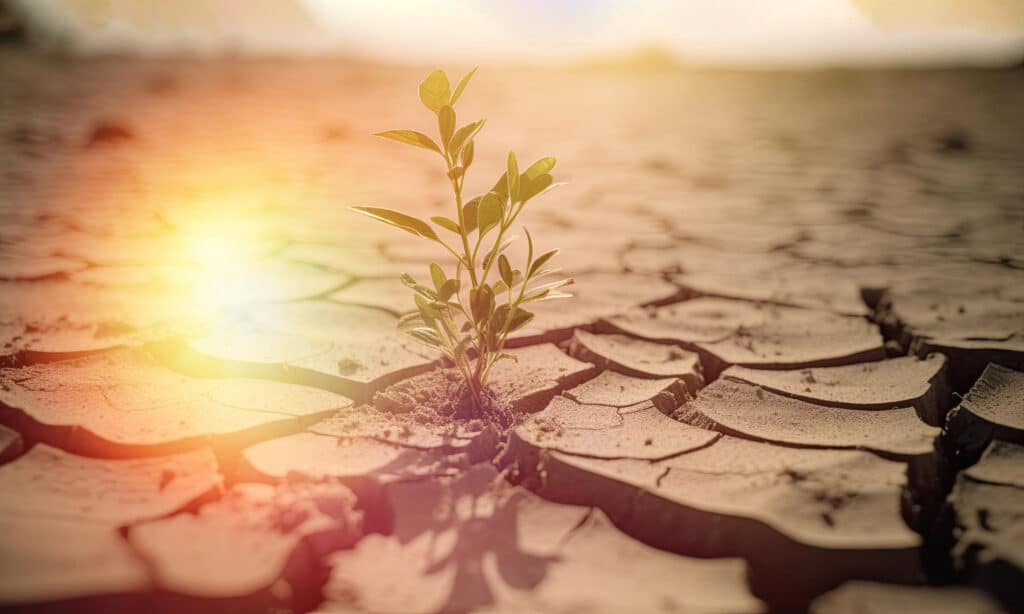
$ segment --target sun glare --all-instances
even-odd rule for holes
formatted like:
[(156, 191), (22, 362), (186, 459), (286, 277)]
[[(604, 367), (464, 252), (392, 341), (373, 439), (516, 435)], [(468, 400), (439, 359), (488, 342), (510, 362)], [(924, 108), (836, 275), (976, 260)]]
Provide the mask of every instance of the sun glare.
[(258, 302), (274, 294), (274, 284), (280, 280), (270, 272), (271, 267), (266, 257), (270, 250), (269, 241), (261, 230), (264, 226), (259, 212), (238, 208), (221, 208), (218, 214), (199, 214), (191, 217), (181, 229), (181, 254), (175, 256), (187, 262), (190, 309), (202, 318), (216, 317), (225, 309)]
[(221, 229), (217, 231), (197, 233), (186, 237), (188, 255), (190, 260), (202, 269), (211, 270), (233, 270), (244, 264), (244, 245), (240, 237), (239, 237)]

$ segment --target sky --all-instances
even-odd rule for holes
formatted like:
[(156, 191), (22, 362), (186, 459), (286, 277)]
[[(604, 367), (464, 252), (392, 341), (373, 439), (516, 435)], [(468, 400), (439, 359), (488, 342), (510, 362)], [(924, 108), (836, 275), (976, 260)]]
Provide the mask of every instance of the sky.
[(147, 52), (174, 52), (185, 48), (215, 50), (228, 46), (260, 52), (318, 52), (342, 50), (385, 60), (415, 63), (449, 61), (547, 63), (657, 46), (690, 63), (755, 66), (890, 65), (996, 65), (1018, 63), (1024, 56), (1024, 0), (247, 0), (176, 0), (172, 3), (140, 3), (133, 0), (16, 0), (42, 28), (62, 32), (84, 51), (124, 47)]

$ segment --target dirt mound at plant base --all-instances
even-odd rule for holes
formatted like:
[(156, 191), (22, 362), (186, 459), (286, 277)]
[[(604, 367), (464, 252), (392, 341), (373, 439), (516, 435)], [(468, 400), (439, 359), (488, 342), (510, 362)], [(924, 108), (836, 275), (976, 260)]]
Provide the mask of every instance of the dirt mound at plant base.
[(457, 369), (438, 368), (401, 382), (374, 394), (373, 405), (378, 411), (394, 414), (403, 414), (416, 423), (428, 425), (441, 425), (450, 424), (452, 419), (489, 423), (503, 430), (511, 426), (514, 421), (514, 416), (511, 403), (488, 390), (483, 391), (482, 405), (478, 406)]

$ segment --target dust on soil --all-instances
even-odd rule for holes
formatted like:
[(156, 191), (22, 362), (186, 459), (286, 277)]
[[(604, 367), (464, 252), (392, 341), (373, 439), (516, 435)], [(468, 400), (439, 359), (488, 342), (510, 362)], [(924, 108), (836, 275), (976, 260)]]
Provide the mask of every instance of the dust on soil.
[(438, 426), (461, 422), (468, 428), (475, 431), (491, 426), (499, 433), (505, 434), (516, 423), (516, 415), (509, 400), (500, 398), (485, 386), (479, 407), (473, 398), (461, 375), (456, 369), (438, 367), (426, 373), (395, 384), (375, 394), (372, 406), (374, 410), (394, 416), (403, 416), (415, 424)]

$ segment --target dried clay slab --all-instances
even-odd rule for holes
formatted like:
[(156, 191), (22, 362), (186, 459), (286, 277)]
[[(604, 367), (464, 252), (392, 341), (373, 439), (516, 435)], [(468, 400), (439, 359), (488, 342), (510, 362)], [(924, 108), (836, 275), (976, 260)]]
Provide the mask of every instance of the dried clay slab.
[(397, 330), (395, 317), (378, 309), (337, 304), (326, 301), (303, 301), (268, 307), (242, 321), (192, 341), (191, 347), (204, 355), (233, 364), (242, 372), (331, 388), (360, 401), (368, 400), (375, 391), (402, 379), (426, 370), (439, 358)]
[(952, 397), (946, 378), (946, 358), (940, 354), (933, 354), (924, 359), (908, 356), (881, 361), (832, 367), (824, 367), (795, 370), (770, 370), (733, 366), (722, 373), (722, 379), (748, 383), (773, 392), (822, 405), (855, 409), (877, 410), (914, 406), (922, 418), (931, 425), (941, 426)]
[(98, 459), (76, 456), (43, 444), (36, 444), (29, 452), (0, 468), (0, 491), (10, 494), (0, 501), (0, 528), (6, 537), (0, 541), (0, 606), (42, 607), (59, 601), (63, 607), (112, 611), (139, 610), (151, 595), (151, 582), (146, 566), (118, 532), (124, 525), (167, 516), (216, 494), (222, 484), (215, 457), (208, 448), (168, 456), (121, 460)]
[(776, 394), (746, 383), (728, 380), (719, 380), (701, 391), (697, 398), (681, 407), (677, 415), (685, 421), (698, 426), (769, 442), (813, 447), (869, 450), (894, 458), (907, 458), (931, 453), (939, 429), (925, 424), (918, 416), (913, 407), (900, 407), (884, 410), (865, 410), (830, 407)]
[[(862, 451), (788, 448), (724, 436), (709, 445), (664, 460), (600, 459), (559, 452), (545, 452), (536, 463), (527, 457), (517, 458), (524, 480), (552, 500), (601, 507), (625, 532), (662, 549), (697, 556), (742, 556), (752, 565), (751, 582), (755, 594), (776, 607), (805, 607), (811, 598), (843, 581), (856, 578), (896, 582), (919, 582), (924, 579), (919, 560), (920, 537), (904, 524), (900, 510), (900, 495), (905, 479), (905, 466)], [(543, 473), (532, 473), (531, 467), (543, 467)]]
[(880, 305), (878, 317), (902, 331), (904, 342), (920, 356), (928, 352), (943, 352), (957, 367), (952, 375), (955, 388), (964, 391), (980, 376), (991, 361), (1018, 370), (1024, 370), (1024, 312), (1020, 307), (1022, 299), (1019, 288), (1024, 287), (1024, 271), (1016, 271), (1007, 267), (988, 265), (948, 265), (893, 285)]
[(65, 518), (27, 516), (0, 512), (0, 530), (5, 536), (0, 542), (0, 609), (23, 607), (28, 610), (52, 608), (55, 602), (70, 611), (88, 611), (89, 607), (102, 611), (138, 611), (144, 607), (145, 598), (152, 587), (146, 566), (113, 526)]
[(1007, 368), (990, 362), (958, 406), (949, 411), (942, 438), (942, 444), (947, 456), (955, 460), (961, 467), (973, 463), (993, 439), (1024, 444), (1024, 372)]
[(816, 599), (811, 605), (810, 614), (883, 614), (899, 612), (905, 614), (933, 614), (937, 612), (983, 614), (1002, 614), (1006, 612), (993, 597), (980, 590), (962, 586), (911, 586), (855, 581), (846, 583)]
[[(654, 611), (670, 606), (679, 611), (720, 612), (760, 612), (764, 606), (746, 592), (743, 562), (737, 559), (703, 560), (674, 555), (651, 548), (620, 533), (599, 511), (548, 502), (521, 488), (508, 486), (490, 466), (479, 466), (451, 480), (433, 479), (398, 485), (390, 489), (396, 522), (391, 535), (368, 535), (354, 549), (337, 553), (331, 558), (332, 574), (324, 591), (327, 601), (318, 612), (341, 612), (357, 606), (370, 611), (434, 612), (467, 611), (519, 612), (528, 611), (560, 612), (581, 611), (593, 612)], [(623, 564), (614, 578), (608, 576), (605, 562), (610, 555)]]
[(1009, 432), (1024, 436), (1024, 372), (1011, 369), (995, 364), (989, 364), (978, 381), (973, 386), (960, 404), (960, 411), (966, 410), (975, 416)]
[(624, 335), (612, 334), (594, 334), (578, 328), (573, 334), (570, 353), (580, 359), (597, 364), (600, 368), (613, 370), (630, 376), (654, 378), (675, 377), (682, 380), (692, 395), (703, 385), (702, 370), (698, 355), (694, 352), (684, 350), (675, 345), (656, 343)]
[(200, 320), (188, 301), (177, 295), (164, 292), (139, 292), (123, 288), (100, 288), (59, 280), (46, 280), (34, 282), (0, 282), (0, 296), (5, 298), (0, 304), (0, 355), (15, 355), (32, 360), (54, 360), (150, 342), (191, 331)]
[[(172, 594), (209, 599), (236, 600), (252, 609), (268, 610), (277, 607), (293, 607), (317, 594), (319, 580), (311, 564), (334, 551), (352, 546), (362, 535), (362, 514), (354, 509), (356, 498), (348, 488), (338, 483), (305, 483), (296, 481), (274, 486), (263, 484), (239, 484), (220, 500), (204, 505), (194, 514), (181, 514), (133, 526), (128, 534), (128, 540), (152, 570), (156, 587)], [(290, 590), (279, 590), (283, 581)]]
[(246, 478), (258, 480), (279, 480), (298, 475), (313, 479), (337, 478), (343, 481), (368, 478), (380, 484), (432, 475), (450, 475), (466, 465), (470, 457), (464, 449), (468, 444), (460, 440), (461, 447), (440, 446), (429, 449), (421, 449), (365, 437), (343, 438), (311, 432), (303, 432), (259, 442), (243, 450), (239, 474)]
[(721, 366), (734, 364), (762, 368), (792, 368), (839, 365), (884, 358), (883, 340), (877, 328), (863, 318), (838, 315), (830, 312), (715, 298), (699, 298), (658, 308), (635, 312), (606, 319), (604, 324), (615, 330), (655, 341), (678, 343), (687, 348), (701, 351), (716, 359)]
[(0, 424), (0, 464), (5, 463), (15, 458), (21, 452), (23, 445), (21, 434)]
[(97, 523), (112, 527), (169, 515), (217, 492), (221, 484), (217, 461), (212, 451), (206, 448), (171, 455), (132, 459), (101, 459), (78, 456), (44, 444), (38, 444), (18, 459), (0, 467), (0, 491), (12, 494), (0, 500), (0, 514), (41, 518), (45, 517), (66, 519), (81, 523)]
[(559, 341), (570, 338), (575, 328), (589, 325), (603, 318), (645, 305), (660, 303), (671, 299), (678, 294), (678, 287), (657, 276), (619, 273), (593, 273), (574, 277), (574, 283), (563, 290), (572, 295), (572, 299), (545, 301), (534, 303), (530, 310), (536, 314), (528, 326), (510, 336), (510, 345), (522, 345), (544, 341)]
[(522, 462), (531, 462), (538, 458), (541, 451), (554, 450), (596, 458), (660, 459), (700, 448), (716, 440), (720, 434), (678, 422), (666, 416), (649, 401), (625, 409), (606, 405), (586, 405), (565, 397), (556, 397), (545, 410), (531, 417), (516, 428), (513, 435), (512, 448)]
[(680, 380), (673, 378), (651, 379), (633, 377), (612, 371), (604, 371), (595, 377), (565, 392), (565, 396), (583, 404), (606, 405), (622, 408), (648, 402), (653, 403), (667, 413), (678, 407), (680, 403), (689, 398), (689, 393)]
[(986, 455), (979, 463), (980, 467), (972, 473), (961, 473), (947, 501), (954, 512), (956, 525), (954, 536), (956, 542), (951, 551), (954, 567), (966, 578), (994, 594), (1012, 611), (1022, 611), (1024, 600), (1019, 587), (1024, 579), (1024, 488), (1006, 482), (1014, 482), (1014, 475), (1002, 477), (1000, 483), (981, 481), (972, 476), (991, 477), (1005, 460), (992, 455)]
[(390, 278), (385, 279), (361, 279), (330, 294), (328, 298), (332, 301), (342, 304), (369, 307), (383, 310), (397, 316), (407, 313), (416, 309), (410, 289)]
[(996, 440), (991, 443), (977, 463), (963, 470), (964, 475), (976, 481), (1011, 486), (1024, 489), (1024, 445)]
[(829, 267), (801, 266), (784, 266), (758, 274), (747, 272), (698, 271), (672, 276), (672, 281), (686, 290), (698, 295), (713, 296), (824, 310), (844, 315), (867, 316), (871, 312), (862, 297), (860, 284), (855, 281), (835, 274), (835, 270)]
[(220, 379), (188, 376), (165, 367), (143, 350), (122, 350), (74, 360), (40, 364), (24, 368), (0, 370), (0, 410), (7, 421), (19, 424), (19, 430), (62, 448), (98, 456), (127, 456), (162, 453), (204, 444), (232, 444), (254, 437), (289, 432), (352, 403), (349, 399), (320, 389), (272, 381), (238, 378)]

